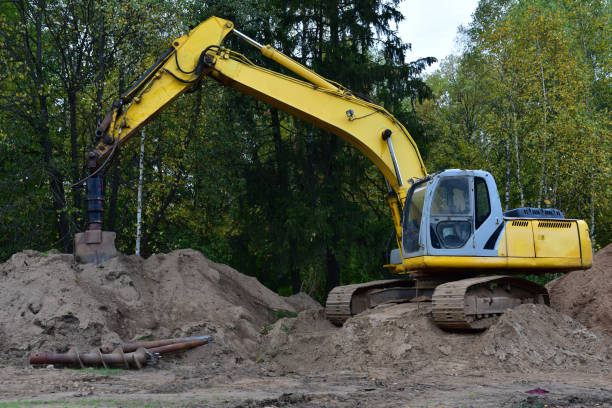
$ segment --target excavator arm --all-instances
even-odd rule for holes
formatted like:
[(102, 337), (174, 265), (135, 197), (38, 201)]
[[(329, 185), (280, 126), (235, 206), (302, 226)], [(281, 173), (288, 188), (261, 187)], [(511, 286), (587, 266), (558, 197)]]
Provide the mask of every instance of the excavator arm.
[[(96, 131), (97, 145), (88, 155), (88, 166), (92, 175), (88, 181), (89, 223), (88, 231), (75, 237), (77, 255), (83, 262), (100, 262), (106, 259), (101, 228), (102, 198), (98, 170), (112, 155), (114, 151), (133, 137), (138, 130), (182, 94), (196, 87), (205, 76), (298, 117), (340, 137), (359, 150), (375, 164), (385, 177), (390, 189), (388, 200), (396, 229), (397, 240), (401, 240), (400, 214), (405, 200), (407, 188), (411, 181), (426, 176), (426, 171), (415, 142), (401, 123), (382, 107), (356, 96), (349, 90), (322, 77), (268, 45), (264, 46), (235, 30), (232, 22), (212, 16), (187, 34), (175, 40), (172, 45), (160, 58), (113, 106)], [(264, 56), (277, 62), (304, 79), (300, 80), (255, 65), (244, 56), (221, 46), (223, 39), (231, 32), (259, 49)]]

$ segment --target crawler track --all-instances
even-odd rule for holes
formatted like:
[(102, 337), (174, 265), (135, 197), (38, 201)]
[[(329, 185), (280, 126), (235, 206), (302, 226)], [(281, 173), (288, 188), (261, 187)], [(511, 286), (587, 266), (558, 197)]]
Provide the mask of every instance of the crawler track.
[(333, 323), (337, 325), (341, 325), (349, 318), (367, 309), (383, 303), (407, 301), (415, 296), (416, 290), (414, 281), (402, 279), (373, 281), (367, 283), (338, 286), (331, 291), (328, 296), (325, 309), (326, 317)]
[(488, 276), (490, 277), (471, 278), (442, 284), (437, 287), (432, 297), (432, 312), (434, 321), (437, 326), (448, 329), (478, 330), (488, 328), (506, 310), (525, 303), (549, 304), (548, 292), (544, 287), (523, 279), (504, 276)]

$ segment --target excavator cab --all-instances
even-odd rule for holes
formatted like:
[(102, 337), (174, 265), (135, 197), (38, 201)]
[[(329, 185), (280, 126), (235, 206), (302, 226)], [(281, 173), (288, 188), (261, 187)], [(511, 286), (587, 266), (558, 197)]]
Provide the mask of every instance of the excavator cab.
[(496, 242), (490, 243), (490, 239), (498, 228), (503, 225), (503, 217), (501, 205), (493, 177), (485, 171), (459, 170), (447, 170), (419, 180), (412, 186), (408, 194), (404, 211), (402, 229), (402, 247), (404, 259), (427, 255), (471, 256), (497, 256)]

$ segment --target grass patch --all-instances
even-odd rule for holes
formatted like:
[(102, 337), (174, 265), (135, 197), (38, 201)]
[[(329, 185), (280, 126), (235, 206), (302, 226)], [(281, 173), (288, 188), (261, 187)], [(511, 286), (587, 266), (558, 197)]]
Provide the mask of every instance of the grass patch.
[(153, 337), (152, 334), (150, 334), (148, 335), (142, 336), (137, 339), (140, 341), (153, 341)]
[(280, 309), (279, 309), (275, 311), (275, 314), (276, 320), (279, 320), (283, 318), (295, 318), (297, 317), (297, 313), (286, 310)]
[(18, 400), (16, 401), (0, 402), (0, 407), (5, 408), (30, 407), (33, 406), (38, 406), (49, 403), (47, 402), (49, 401), (24, 401)]
[(82, 372), (90, 374), (103, 375), (108, 376), (112, 376), (120, 374), (125, 372), (127, 370), (120, 368), (106, 368), (100, 367), (102, 368), (86, 368), (79, 370)]
[(89, 407), (111, 407), (134, 408), (159, 408), (178, 405), (180, 401), (173, 402), (169, 401), (124, 401), (112, 399), (80, 399), (75, 401), (59, 400), (50, 400), (46, 401), (42, 400), (23, 401), (21, 400), (0, 402), (0, 408), (10, 408), (33, 407), (45, 406), (48, 407), (64, 407), (68, 408)]

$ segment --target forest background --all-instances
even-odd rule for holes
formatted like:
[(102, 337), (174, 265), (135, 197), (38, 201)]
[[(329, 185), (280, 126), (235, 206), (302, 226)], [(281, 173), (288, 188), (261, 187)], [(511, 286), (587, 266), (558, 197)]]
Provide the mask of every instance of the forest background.
[[(153, 63), (170, 42), (213, 14), (233, 21), (240, 30), (260, 42), (270, 44), (322, 74), (383, 105), (404, 123), (417, 143), (430, 173), (447, 168), (484, 169), (494, 174), (505, 210), (521, 206), (550, 206), (561, 209), (567, 217), (587, 219), (596, 249), (612, 242), (611, 186), (612, 14), (609, 0), (481, 0), (469, 25), (458, 30), (461, 52), (444, 60), (439, 69), (425, 79), (422, 72), (435, 61), (432, 57), (409, 62), (405, 59), (410, 46), (398, 37), (396, 24), (404, 18), (398, 10), (398, 0), (246, 0), (242, 1), (150, 0), (13, 0), (0, 2), (0, 262), (23, 249), (72, 251), (72, 234), (84, 230), (84, 189), (70, 186), (85, 176), (84, 156), (93, 143), (93, 131), (114, 100)], [(367, 159), (341, 139), (207, 79), (199, 90), (180, 98), (146, 127), (141, 252), (143, 256), (189, 247), (254, 277), (283, 295), (303, 290), (321, 299), (332, 286), (381, 278), (390, 248), (394, 248), (393, 227), (384, 198), (386, 190), (383, 178)], [(133, 141), (104, 169), (106, 198), (105, 229), (118, 231), (117, 248), (127, 254), (135, 251), (139, 144)], [(225, 43), (263, 66), (279, 71), (279, 66), (261, 58), (256, 50), (230, 36)]]

